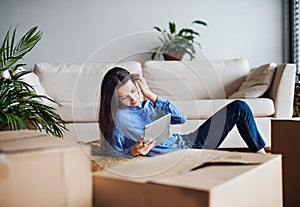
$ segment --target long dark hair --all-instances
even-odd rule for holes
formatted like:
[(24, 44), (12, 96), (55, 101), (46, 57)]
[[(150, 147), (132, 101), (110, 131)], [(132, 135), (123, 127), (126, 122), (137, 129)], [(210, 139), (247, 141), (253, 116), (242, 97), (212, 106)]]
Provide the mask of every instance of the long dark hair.
[(129, 79), (131, 79), (130, 73), (126, 70), (122, 68), (118, 67), (113, 67), (115, 68), (110, 69), (105, 75), (102, 82), (101, 88), (100, 107), (99, 114), (98, 118), (100, 131), (106, 140), (111, 144), (112, 142), (112, 138), (113, 130), (115, 126), (114, 119), (115, 114), (117, 109), (118, 101), (117, 97), (113, 94), (115, 94), (115, 89), (120, 86), (125, 84)]

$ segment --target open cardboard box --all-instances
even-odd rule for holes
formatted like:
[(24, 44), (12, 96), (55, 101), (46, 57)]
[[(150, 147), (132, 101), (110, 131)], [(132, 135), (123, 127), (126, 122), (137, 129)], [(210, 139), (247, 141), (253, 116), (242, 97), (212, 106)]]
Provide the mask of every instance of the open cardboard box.
[(277, 207), (282, 206), (282, 186), (281, 155), (263, 155), (251, 153), (243, 153), (208, 150), (187, 149), (147, 159), (130, 162), (125, 163), (93, 174), (93, 192), (94, 206), (178, 206), (241, 207), (253, 207), (268, 206)]
[(40, 132), (28, 130), (22, 130), (18, 131), (12, 131), (0, 132), (0, 206), (52, 206), (92, 206), (92, 187), (91, 170), (89, 159), (84, 149), (81, 145), (74, 142), (69, 142), (62, 139), (52, 137), (46, 134)]

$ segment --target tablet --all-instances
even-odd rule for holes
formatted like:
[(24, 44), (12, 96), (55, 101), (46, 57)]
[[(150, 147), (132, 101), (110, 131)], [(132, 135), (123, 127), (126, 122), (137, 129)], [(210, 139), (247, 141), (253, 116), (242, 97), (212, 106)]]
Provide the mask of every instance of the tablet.
[(153, 139), (156, 141), (155, 145), (157, 145), (169, 139), (170, 135), (170, 128), (171, 114), (169, 113), (145, 126), (144, 131), (144, 141), (149, 141), (147, 140)]

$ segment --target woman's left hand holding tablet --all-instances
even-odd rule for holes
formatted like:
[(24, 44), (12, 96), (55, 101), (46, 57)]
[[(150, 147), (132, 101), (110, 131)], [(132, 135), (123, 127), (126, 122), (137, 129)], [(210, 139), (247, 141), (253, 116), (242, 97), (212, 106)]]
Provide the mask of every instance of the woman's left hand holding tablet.
[(145, 142), (144, 141), (144, 137), (142, 136), (140, 136), (136, 143), (130, 148), (130, 154), (133, 156), (141, 155), (145, 155), (153, 148), (155, 144), (155, 140), (151, 139), (153, 140), (149, 140)]

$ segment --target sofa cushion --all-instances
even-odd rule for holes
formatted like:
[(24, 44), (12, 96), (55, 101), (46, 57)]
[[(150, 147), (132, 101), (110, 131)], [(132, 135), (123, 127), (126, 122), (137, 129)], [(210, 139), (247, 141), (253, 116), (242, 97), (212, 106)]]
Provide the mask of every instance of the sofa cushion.
[(54, 99), (59, 102), (66, 103), (64, 102), (87, 103), (99, 103), (100, 91), (101, 83), (106, 71), (113, 67), (118, 66), (122, 67), (133, 73), (138, 73), (142, 75), (142, 70), (140, 62), (115, 62), (113, 63), (37, 63), (35, 66), (34, 71), (39, 77), (41, 83), (49, 95)]
[(64, 102), (66, 103), (60, 103), (60, 105), (54, 104), (55, 103), (47, 104), (53, 107), (56, 111), (62, 118), (64, 121), (69, 122), (97, 122), (98, 120), (99, 103), (68, 103)]
[[(204, 119), (208, 118), (224, 106), (233, 101), (235, 99), (215, 99), (213, 100), (189, 100), (173, 101), (177, 106), (183, 110), (188, 119)], [(272, 116), (275, 112), (273, 100), (266, 98), (257, 98), (255, 99), (240, 99), (245, 101), (250, 107), (253, 113), (254, 117), (259, 117)]]
[(170, 100), (185, 100), (208, 99), (225, 98), (237, 90), (245, 79), (250, 70), (248, 61), (245, 59), (230, 59), (228, 60), (220, 60), (212, 61), (204, 60), (182, 61), (145, 61), (143, 70), (144, 76), (147, 81), (149, 86), (154, 92), (163, 97)]
[[(50, 106), (54, 107), (59, 115), (67, 122), (98, 122), (98, 113), (99, 107), (98, 103), (61, 103), (61, 107), (56, 104), (52, 103)], [(210, 117), (214, 113), (220, 109), (224, 106), (233, 101), (235, 99), (217, 99), (213, 100), (193, 100), (177, 101), (173, 101), (177, 106), (183, 110), (188, 119), (205, 119)], [(272, 116), (274, 113), (274, 105), (272, 100), (267, 98), (259, 98), (255, 99), (241, 99), (248, 103), (255, 117), (261, 117)]]
[(274, 63), (269, 63), (253, 69), (247, 76), (245, 81), (240, 87), (238, 91), (237, 91), (228, 97), (230, 98), (256, 98), (261, 96), (270, 88), (273, 78), (276, 66), (276, 64)]
[[(27, 83), (32, 86), (38, 96), (39, 95), (45, 96), (51, 98), (47, 93), (43, 86), (41, 84), (38, 76), (33, 72), (25, 74), (21, 78), (21, 80)], [(29, 71), (22, 67), (19, 67), (16, 72), (22, 72)], [(43, 103), (48, 104), (53, 103), (47, 99), (43, 98), (42, 101)]]

